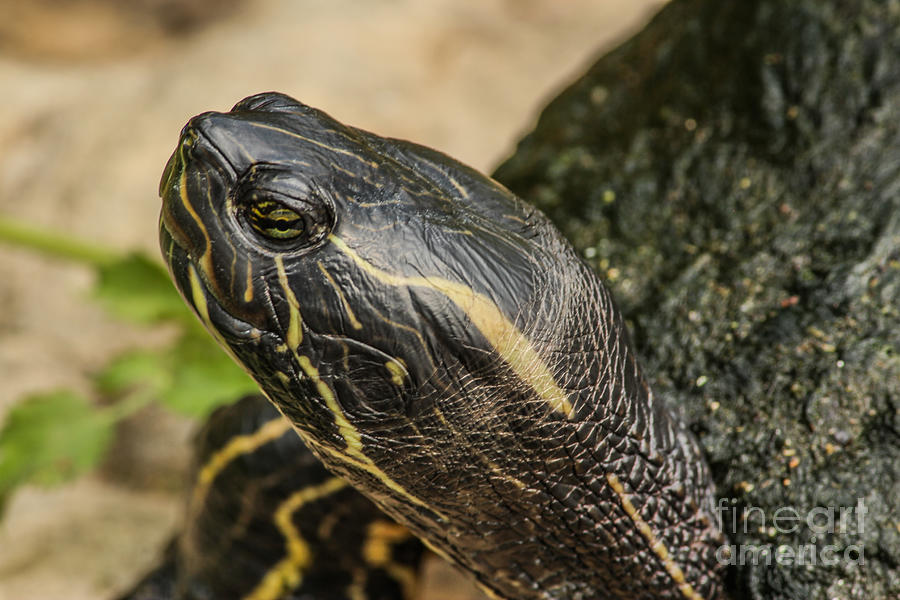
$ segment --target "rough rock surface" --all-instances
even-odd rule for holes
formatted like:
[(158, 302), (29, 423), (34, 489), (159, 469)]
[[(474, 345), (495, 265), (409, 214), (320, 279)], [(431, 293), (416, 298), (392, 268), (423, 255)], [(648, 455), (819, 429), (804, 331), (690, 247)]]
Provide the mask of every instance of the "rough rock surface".
[(900, 188), (900, 1), (679, 0), (670, 4), (642, 33), (603, 59), (545, 110), (536, 129), (495, 175), (546, 211), (607, 278), (632, 326), (639, 352), (656, 390), (683, 414), (706, 448), (724, 504), (724, 522), (737, 551), (766, 546), (778, 552), (769, 565), (746, 558), (729, 572), (729, 590), (734, 598), (809, 599), (900, 597)]

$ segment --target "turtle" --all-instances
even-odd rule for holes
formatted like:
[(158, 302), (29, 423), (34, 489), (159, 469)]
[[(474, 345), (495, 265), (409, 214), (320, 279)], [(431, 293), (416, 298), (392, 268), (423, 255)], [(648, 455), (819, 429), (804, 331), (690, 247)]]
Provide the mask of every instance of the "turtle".
[[(606, 287), (542, 213), (493, 180), (432, 149), (345, 126), (324, 113), (279, 93), (263, 93), (241, 100), (228, 113), (202, 113), (187, 123), (161, 180), (160, 244), (175, 285), (211, 334), (255, 380), (314, 455), (442, 557), (468, 571), (491, 596), (510, 599), (667, 598), (710, 599), (721, 593), (724, 539), (716, 522), (710, 473), (696, 440), (661, 399), (654, 396), (631, 349), (627, 329)], [(284, 577), (281, 560), (261, 578), (281, 581), (280, 593), (289, 593), (303, 576)]]

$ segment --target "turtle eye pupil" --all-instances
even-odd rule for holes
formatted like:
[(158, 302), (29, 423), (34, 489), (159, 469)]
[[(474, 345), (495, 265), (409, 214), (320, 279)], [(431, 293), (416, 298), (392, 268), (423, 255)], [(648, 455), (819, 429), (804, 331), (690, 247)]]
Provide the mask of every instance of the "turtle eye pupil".
[(336, 216), (332, 202), (311, 183), (302, 179), (301, 175), (281, 166), (264, 163), (257, 163), (250, 166), (237, 180), (229, 192), (230, 216), (229, 222), (247, 236), (245, 240), (261, 252), (304, 252), (309, 251), (321, 244), (336, 223)]
[(300, 214), (278, 202), (271, 200), (254, 198), (246, 210), (247, 221), (253, 229), (266, 238), (282, 241), (297, 239), (306, 232), (305, 221)]

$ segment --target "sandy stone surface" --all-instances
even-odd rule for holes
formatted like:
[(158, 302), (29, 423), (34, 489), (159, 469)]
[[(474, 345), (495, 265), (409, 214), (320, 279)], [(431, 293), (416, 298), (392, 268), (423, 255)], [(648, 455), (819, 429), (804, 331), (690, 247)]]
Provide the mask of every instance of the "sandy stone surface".
[[(177, 12), (163, 0), (134, 0), (130, 3), (78, 0), (69, 9), (48, 0), (31, 4), (0, 0), (0, 91), (0, 213), (120, 249), (141, 248), (156, 253), (157, 181), (182, 125), (191, 115), (210, 109), (226, 110), (241, 97), (264, 90), (284, 91), (347, 122), (386, 135), (412, 139), (438, 148), (480, 169), (490, 170), (527, 130), (541, 105), (601, 52), (643, 24), (660, 5), (660, 0), (478, 0), (374, 0), (369, 2), (272, 0), (216, 3), (191, 0)], [(119, 458), (99, 474), (54, 491), (23, 489), (15, 496), (0, 529), (0, 600), (99, 599), (110, 597), (151, 565), (179, 519), (177, 485), (183, 471), (191, 423), (148, 409), (121, 429)], [(87, 270), (0, 245), (0, 420), (21, 395), (60, 386), (86, 390), (87, 375), (119, 352), (159, 338), (159, 332), (141, 331), (110, 319), (86, 298), (92, 278)], [(479, 597), (440, 565), (430, 565), (423, 599), (458, 599)]]

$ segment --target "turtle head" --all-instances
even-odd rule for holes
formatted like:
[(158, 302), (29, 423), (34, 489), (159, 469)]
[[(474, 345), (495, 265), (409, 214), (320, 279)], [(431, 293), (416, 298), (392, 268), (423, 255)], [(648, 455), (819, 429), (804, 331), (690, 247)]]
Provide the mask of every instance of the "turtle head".
[[(505, 377), (511, 370), (545, 390), (554, 387), (551, 369), (538, 358), (539, 351), (553, 343), (553, 327), (566, 261), (578, 262), (542, 215), (495, 182), (433, 150), (402, 141), (385, 139), (341, 124), (323, 113), (280, 94), (263, 94), (243, 100), (228, 113), (202, 113), (187, 124), (162, 179), (161, 245), (178, 287), (209, 329), (307, 435), (333, 450), (344, 452), (350, 425), (357, 436), (395, 435), (398, 428), (412, 435), (420, 424), (447, 417), (441, 403), (459, 394), (460, 383), (492, 372)], [(482, 398), (476, 404), (488, 419), (490, 402)]]

